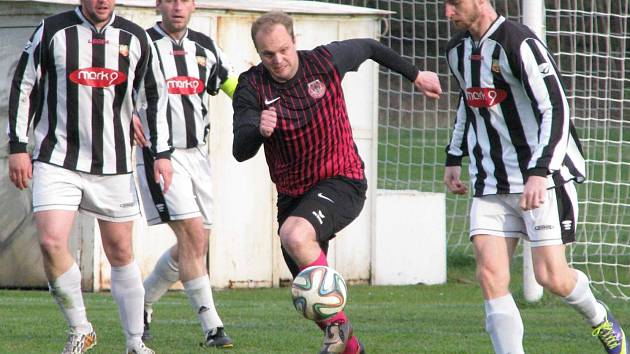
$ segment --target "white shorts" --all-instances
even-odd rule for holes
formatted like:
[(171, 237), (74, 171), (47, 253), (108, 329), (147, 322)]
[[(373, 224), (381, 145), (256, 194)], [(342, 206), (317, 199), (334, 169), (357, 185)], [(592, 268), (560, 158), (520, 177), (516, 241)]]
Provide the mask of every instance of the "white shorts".
[(470, 214), (470, 237), (477, 235), (489, 235), (503, 237), (518, 238), (522, 237), (531, 242), (532, 247), (564, 244), (574, 242), (578, 211), (577, 193), (573, 182), (568, 182), (563, 185), (547, 190), (547, 197), (544, 203), (539, 208), (523, 212), (519, 205), (521, 194), (508, 194), (490, 195), (473, 198)]
[(153, 181), (153, 159), (148, 149), (137, 149), (137, 168), (143, 206), (148, 224), (155, 225), (170, 221), (189, 219), (202, 216), (205, 229), (209, 229), (212, 222), (212, 190), (210, 161), (207, 153), (198, 148), (190, 149), (175, 149), (171, 155), (171, 161), (173, 169), (173, 178), (168, 191), (165, 195), (160, 186)]
[(84, 214), (89, 215), (101, 220), (116, 222), (124, 222), (134, 220), (140, 216), (140, 212), (136, 187), (132, 174), (106, 175), (96, 175), (69, 170), (52, 164), (35, 161), (33, 167), (33, 212), (49, 210), (60, 210), (79, 211)]

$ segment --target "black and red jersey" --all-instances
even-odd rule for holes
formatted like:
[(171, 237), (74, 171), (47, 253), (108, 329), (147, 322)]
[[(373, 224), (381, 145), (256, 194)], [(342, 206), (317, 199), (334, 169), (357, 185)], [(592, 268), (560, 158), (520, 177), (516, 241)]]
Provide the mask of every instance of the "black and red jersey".
[[(328, 44), (309, 51), (299, 51), (299, 69), (292, 79), (283, 83), (276, 82), (261, 63), (241, 75), (234, 96), (234, 139), (233, 154), (239, 162), (252, 157), (263, 144), (271, 177), (279, 193), (291, 196), (300, 196), (314, 186), (318, 181), (335, 176), (342, 176), (353, 179), (365, 179), (364, 166), (354, 142), (341, 83), (346, 72), (358, 69), (361, 63), (370, 58), (403, 74), (412, 81), (418, 73), (414, 66), (405, 61), (388, 48), (371, 39), (354, 39)], [(259, 131), (260, 113), (270, 107), (275, 107), (278, 119), (274, 133), (268, 138), (263, 138)]]

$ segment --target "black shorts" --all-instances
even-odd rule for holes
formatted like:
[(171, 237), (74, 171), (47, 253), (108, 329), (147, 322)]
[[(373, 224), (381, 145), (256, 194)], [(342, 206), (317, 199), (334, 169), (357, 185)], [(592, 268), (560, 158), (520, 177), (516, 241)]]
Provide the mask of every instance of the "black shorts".
[(360, 213), (365, 203), (367, 186), (366, 180), (357, 180), (339, 176), (322, 180), (302, 196), (295, 197), (279, 194), (277, 203), (278, 213), (278, 223), (280, 227), (289, 216), (301, 217), (309, 221), (315, 229), (318, 241), (325, 242), (335, 237), (335, 234), (352, 222)]

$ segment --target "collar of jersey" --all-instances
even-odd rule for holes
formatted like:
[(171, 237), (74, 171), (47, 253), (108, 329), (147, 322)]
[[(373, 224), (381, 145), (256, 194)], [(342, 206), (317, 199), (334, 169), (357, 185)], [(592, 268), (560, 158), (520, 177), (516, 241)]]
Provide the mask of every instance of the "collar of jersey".
[(154, 25), (154, 29), (163, 36), (168, 38), (175, 44), (183, 47), (183, 43), (188, 36), (189, 29), (187, 27), (185, 33), (179, 41), (175, 39), (167, 33), (164, 30), (159, 24), (163, 21), (159, 21)]
[(103, 33), (107, 27), (109, 27), (114, 21), (116, 16), (114, 12), (112, 12), (112, 15), (109, 21), (103, 27), (100, 31), (96, 29), (96, 28), (91, 21), (90, 21), (83, 15), (81, 10), (81, 6), (79, 6), (75, 8), (75, 13), (79, 18), (82, 22), (85, 25), (91, 28), (94, 32), (99, 33)]
[(501, 15), (498, 15), (494, 22), (492, 24), (487, 30), (482, 37), (478, 42), (475, 42), (475, 41), (470, 32), (468, 32), (468, 35), (473, 42), (478, 46), (486, 39), (494, 33), (500, 26), (502, 24), (506, 21), (505, 17)]

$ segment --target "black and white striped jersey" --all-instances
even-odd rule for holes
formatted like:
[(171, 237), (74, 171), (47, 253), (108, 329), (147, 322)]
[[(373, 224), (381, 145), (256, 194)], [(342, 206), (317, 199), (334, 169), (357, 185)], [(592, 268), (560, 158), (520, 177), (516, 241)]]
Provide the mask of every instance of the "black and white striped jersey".
[(447, 50), (447, 62), (461, 89), (460, 100), (453, 132), (447, 151), (447, 166), (460, 165), (463, 156), (470, 156), (469, 170), (475, 196), (494, 194), (522, 193), (528, 175), (548, 176), (549, 188), (573, 179), (581, 183), (585, 177), (585, 164), (580, 143), (570, 116), (569, 105), (553, 58), (542, 42), (525, 26), (500, 16), (477, 43), (468, 32), (459, 34), (450, 41)]
[(205, 140), (209, 130), (208, 106), (208, 93), (215, 96), (232, 71), (231, 65), (219, 48), (208, 36), (190, 29), (180, 41), (175, 40), (163, 30), (159, 22), (147, 30), (159, 55), (169, 94), (168, 121), (170, 127), (172, 146), (176, 148), (192, 148), (205, 144)]
[(27, 133), (32, 120), (35, 142), (34, 159), (73, 170), (102, 175), (131, 173), (131, 151), (133, 134), (132, 125), (132, 113), (136, 107), (137, 97), (142, 97), (147, 107), (150, 138), (156, 157), (166, 157), (170, 155), (166, 114), (167, 102), (166, 87), (157, 56), (145, 31), (140, 27), (114, 14), (109, 22), (99, 31), (85, 18), (79, 8), (45, 18), (35, 31), (21, 56), (13, 79), (10, 96), (8, 133), (11, 153), (26, 152)]

